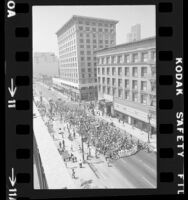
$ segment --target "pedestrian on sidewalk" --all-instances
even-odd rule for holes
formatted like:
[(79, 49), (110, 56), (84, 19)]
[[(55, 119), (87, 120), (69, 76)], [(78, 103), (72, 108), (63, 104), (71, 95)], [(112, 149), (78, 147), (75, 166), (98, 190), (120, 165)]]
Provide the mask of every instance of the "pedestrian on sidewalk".
[(62, 148), (62, 144), (60, 140), (59, 142), (59, 148), (61, 149)]
[(89, 153), (87, 153), (87, 160), (89, 160)]
[(110, 159), (108, 159), (107, 162), (108, 167), (110, 167)]
[(65, 141), (63, 139), (62, 143), (63, 145), (63, 150), (65, 147)]
[(82, 162), (80, 158), (79, 163), (80, 168), (82, 168)]
[(76, 178), (75, 175), (75, 171), (73, 167), (72, 172), (72, 178), (75, 179)]

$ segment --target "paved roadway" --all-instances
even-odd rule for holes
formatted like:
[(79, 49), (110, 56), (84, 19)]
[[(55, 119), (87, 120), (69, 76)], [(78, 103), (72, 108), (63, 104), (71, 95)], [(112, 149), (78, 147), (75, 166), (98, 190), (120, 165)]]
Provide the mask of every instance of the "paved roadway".
[[(129, 187), (140, 188), (155, 188), (157, 183), (157, 174), (156, 169), (157, 165), (156, 158), (156, 152), (148, 153), (144, 151), (141, 151), (136, 154), (132, 156), (119, 159), (119, 160), (113, 162), (112, 166), (117, 170), (113, 171), (109, 168), (110, 172), (109, 174), (105, 169), (106, 168), (98, 167), (98, 169), (103, 177), (103, 178), (108, 179), (109, 175), (111, 172), (111, 177), (113, 174), (113, 172), (118, 171), (119, 181), (119, 185), (124, 185), (122, 180), (126, 180), (126, 185), (129, 184)], [(50, 90), (48, 88), (41, 84), (37, 84), (37, 90), (42, 91), (42, 96), (45, 96), (46, 99), (53, 99), (62, 98), (63, 100), (63, 95), (58, 92), (53, 90), (54, 89)], [(116, 172), (113, 176), (117, 176)]]

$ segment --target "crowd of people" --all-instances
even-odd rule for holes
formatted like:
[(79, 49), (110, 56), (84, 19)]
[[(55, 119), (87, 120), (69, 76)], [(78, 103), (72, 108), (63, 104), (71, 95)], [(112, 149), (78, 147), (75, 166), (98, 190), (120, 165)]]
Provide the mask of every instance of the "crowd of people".
[(46, 114), (51, 117), (51, 121), (55, 117), (57, 117), (65, 122), (69, 124), (70, 128), (75, 129), (89, 146), (94, 146), (97, 151), (108, 157), (112, 158), (119, 158), (123, 151), (127, 152), (131, 152), (131, 149), (135, 149), (139, 150), (145, 148), (146, 146), (145, 144), (138, 141), (139, 140), (134, 139), (128, 134), (122, 131), (116, 127), (109, 123), (101, 119), (97, 118), (89, 111), (90, 105), (75, 104), (71, 102), (67, 102), (60, 100), (55, 101), (51, 100), (49, 103), (49, 108)]

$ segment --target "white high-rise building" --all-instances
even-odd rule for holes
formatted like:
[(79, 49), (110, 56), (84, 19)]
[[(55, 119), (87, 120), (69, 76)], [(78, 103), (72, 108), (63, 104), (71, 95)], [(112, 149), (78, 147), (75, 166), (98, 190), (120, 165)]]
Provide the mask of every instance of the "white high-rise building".
[(97, 75), (96, 58), (94, 54), (94, 51), (105, 48), (111, 47), (116, 45), (116, 25), (119, 21), (106, 19), (81, 16), (74, 15), (71, 19), (64, 24), (56, 33), (58, 41), (59, 52), (60, 60), (60, 80), (53, 79), (53, 81), (57, 86), (59, 83), (59, 90), (61, 86), (62, 92), (71, 95), (72, 99), (89, 100), (93, 100), (97, 98)]

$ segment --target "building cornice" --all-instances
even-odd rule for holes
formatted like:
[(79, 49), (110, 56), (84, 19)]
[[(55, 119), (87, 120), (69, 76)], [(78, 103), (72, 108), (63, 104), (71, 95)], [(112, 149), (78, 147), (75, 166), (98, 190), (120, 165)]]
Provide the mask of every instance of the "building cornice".
[(56, 31), (56, 35), (58, 35), (64, 28), (65, 30), (65, 27), (69, 25), (69, 24), (75, 20), (82, 19), (86, 20), (90, 20), (90, 21), (92, 20), (102, 22), (107, 22), (115, 24), (119, 23), (118, 22), (117, 20), (105, 19), (101, 18), (89, 17), (85, 16), (73, 15), (61, 28)]
[[(133, 46), (135, 50), (136, 48), (138, 49), (140, 48), (139, 45), (144, 44), (150, 43), (153, 42), (155, 44), (156, 42), (156, 37), (150, 37), (148, 38), (144, 38), (144, 39), (132, 42), (120, 44), (112, 47), (101, 49), (94, 52), (95, 54), (99, 54), (103, 53), (112, 52), (116, 50), (125, 49), (127, 49), (128, 52), (130, 47), (130, 50)], [(154, 46), (153, 44), (153, 48), (155, 48), (155, 45)], [(146, 50), (148, 48), (147, 46)], [(144, 50), (144, 49), (145, 48), (141, 49)], [(152, 49), (152, 46), (151, 47)]]

